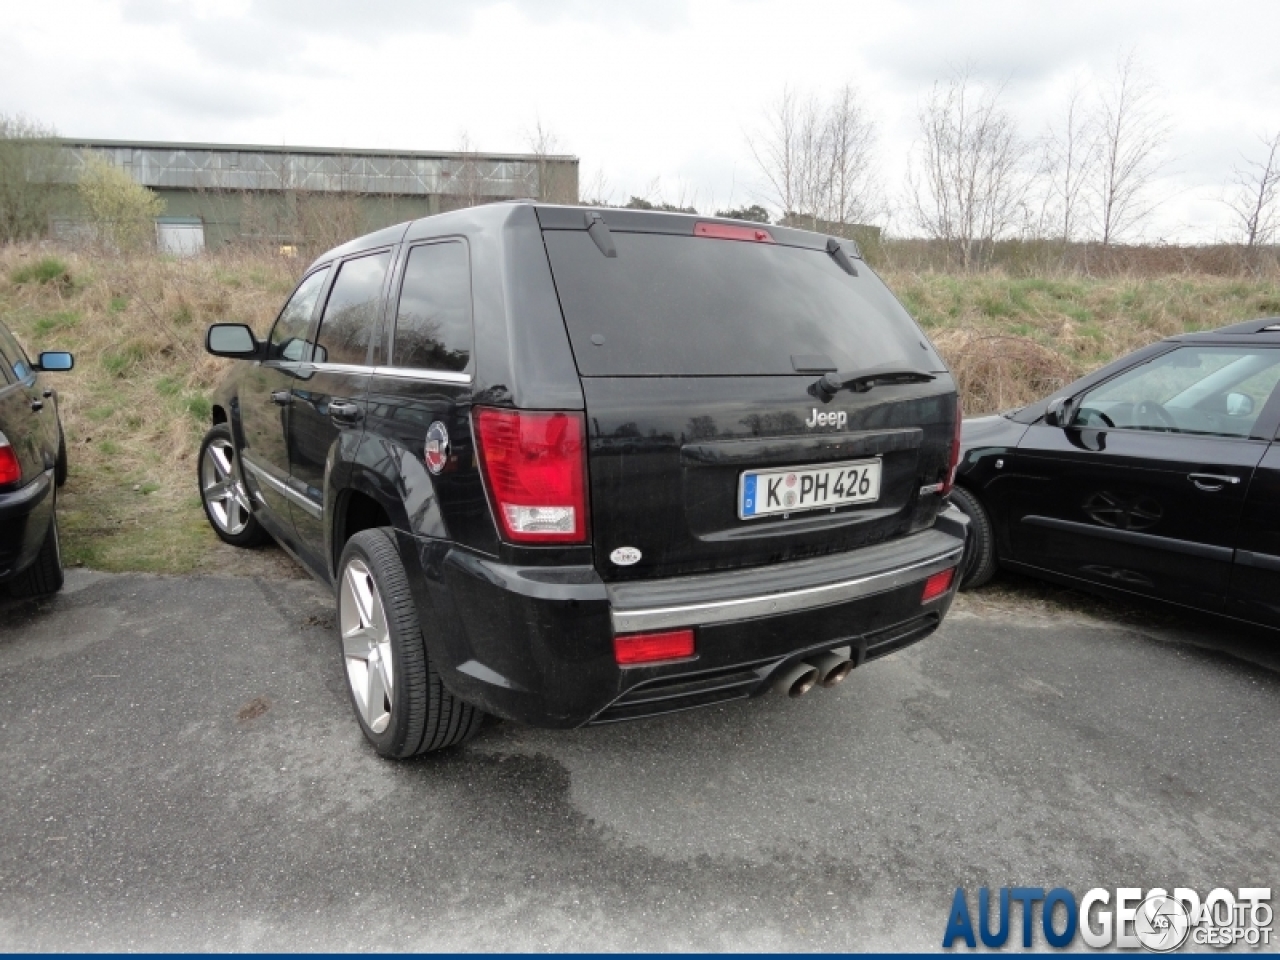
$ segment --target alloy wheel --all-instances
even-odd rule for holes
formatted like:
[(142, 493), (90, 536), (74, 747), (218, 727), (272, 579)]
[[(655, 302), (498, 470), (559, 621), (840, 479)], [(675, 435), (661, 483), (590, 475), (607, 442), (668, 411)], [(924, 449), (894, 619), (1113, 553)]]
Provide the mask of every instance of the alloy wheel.
[(390, 636), (384, 605), (375, 581), (367, 565), (358, 557), (352, 557), (344, 569), (339, 594), (339, 619), (345, 665), (356, 708), (367, 727), (374, 733), (382, 733), (389, 724), (394, 692), (394, 674)]
[(234, 468), (234, 450), (229, 440), (219, 438), (213, 440), (206, 446), (201, 465), (201, 482), (202, 494), (210, 516), (222, 532), (234, 537), (244, 531), (251, 517), (247, 493)]

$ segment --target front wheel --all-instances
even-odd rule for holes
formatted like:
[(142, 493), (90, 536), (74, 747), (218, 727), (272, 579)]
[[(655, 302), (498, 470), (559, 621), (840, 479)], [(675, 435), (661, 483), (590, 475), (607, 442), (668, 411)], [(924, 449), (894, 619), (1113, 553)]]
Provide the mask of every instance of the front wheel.
[(997, 569), (993, 529), (988, 513), (976, 496), (962, 487), (954, 486), (951, 493), (952, 502), (969, 518), (969, 541), (960, 588), (964, 591), (983, 586), (993, 578)]
[(208, 520), (218, 537), (228, 544), (240, 547), (253, 547), (266, 542), (270, 537), (251, 512), (248, 492), (240, 479), (234, 442), (229, 425), (222, 422), (208, 431), (201, 445), (198, 461), (198, 478), (203, 506)]
[(338, 618), (344, 665), (352, 707), (365, 736), (380, 755), (401, 760), (458, 744), (475, 735), (485, 715), (480, 710), (456, 698), (444, 686), (428, 656), (407, 576), (389, 527), (359, 531), (347, 542), (339, 562)]

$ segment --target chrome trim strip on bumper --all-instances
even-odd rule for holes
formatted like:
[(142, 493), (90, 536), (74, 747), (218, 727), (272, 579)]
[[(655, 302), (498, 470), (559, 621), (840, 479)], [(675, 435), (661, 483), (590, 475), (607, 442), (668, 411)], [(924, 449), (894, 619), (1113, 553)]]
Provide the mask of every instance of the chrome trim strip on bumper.
[(890, 590), (927, 577), (957, 565), (963, 555), (963, 546), (958, 546), (940, 555), (890, 570), (838, 582), (778, 593), (704, 603), (657, 608), (611, 609), (614, 632), (621, 633), (706, 625), (795, 612), (846, 601)]
[(240, 458), (243, 465), (253, 473), (255, 477), (303, 509), (314, 518), (319, 519), (323, 516), (322, 507), (274, 476), (263, 467), (252, 462), (243, 451)]

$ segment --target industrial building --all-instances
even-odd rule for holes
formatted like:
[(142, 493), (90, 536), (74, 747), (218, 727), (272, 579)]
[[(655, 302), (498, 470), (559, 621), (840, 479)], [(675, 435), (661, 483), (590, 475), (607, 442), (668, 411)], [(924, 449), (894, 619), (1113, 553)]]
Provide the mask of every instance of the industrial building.
[[(101, 156), (165, 199), (165, 212), (157, 221), (157, 242), (164, 251), (181, 254), (239, 243), (276, 244), (285, 249), (313, 250), (388, 225), (459, 207), (496, 200), (528, 197), (555, 202), (578, 202), (578, 159), (574, 156), (408, 151), (227, 144), (81, 139), (63, 139), (59, 178), (73, 184), (90, 154)], [(84, 229), (83, 221), (70, 212), (55, 218), (52, 232), (68, 240)]]

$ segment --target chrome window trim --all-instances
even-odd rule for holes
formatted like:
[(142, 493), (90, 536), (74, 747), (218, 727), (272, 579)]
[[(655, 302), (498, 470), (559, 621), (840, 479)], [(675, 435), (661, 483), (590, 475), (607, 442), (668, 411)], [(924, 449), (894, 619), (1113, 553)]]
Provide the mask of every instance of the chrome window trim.
[(964, 549), (958, 546), (942, 554), (901, 567), (849, 580), (774, 594), (761, 595), (714, 602), (657, 608), (611, 609), (613, 629), (618, 633), (706, 625), (789, 613), (846, 601), (894, 589), (958, 565)]
[(304, 495), (276, 477), (264, 467), (253, 462), (247, 454), (242, 451), (240, 459), (243, 465), (253, 473), (255, 477), (264, 482), (283, 496), (295, 503), (316, 519), (321, 519), (323, 511), (320, 505), (316, 504)]
[(389, 366), (380, 366), (372, 368), (374, 375), (431, 382), (470, 385), (474, 379), (471, 374), (451, 371), (435, 370)]
[(331, 372), (361, 374), (371, 374), (374, 368), (367, 365), (362, 365), (306, 361), (297, 361), (297, 371), (301, 373), (312, 372)]

